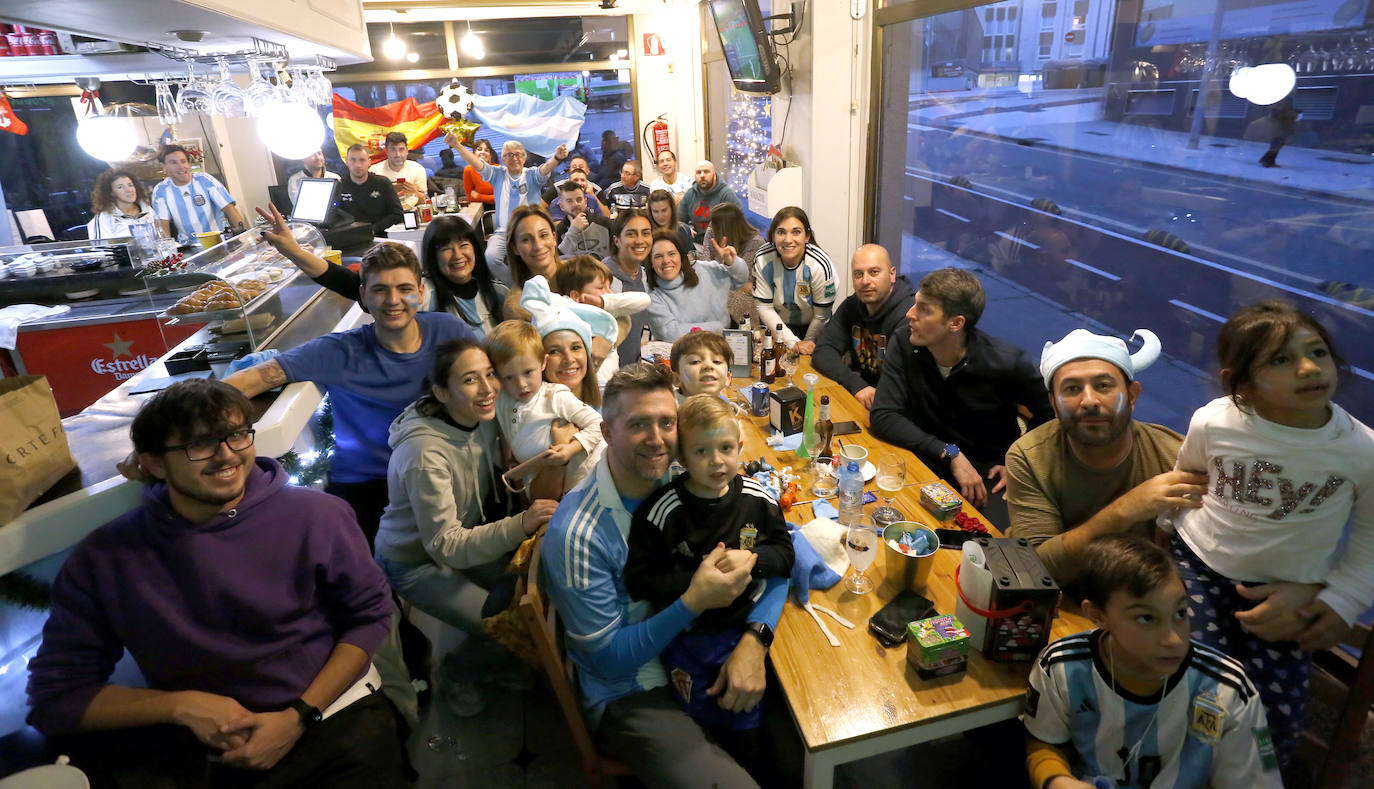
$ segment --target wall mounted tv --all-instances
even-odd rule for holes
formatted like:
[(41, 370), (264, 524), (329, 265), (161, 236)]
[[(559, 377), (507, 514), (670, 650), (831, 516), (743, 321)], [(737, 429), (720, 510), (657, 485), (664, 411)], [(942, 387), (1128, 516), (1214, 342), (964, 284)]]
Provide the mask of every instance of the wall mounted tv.
[(780, 76), (774, 50), (763, 20), (757, 0), (710, 0), (710, 6), (734, 86), (741, 92), (760, 94), (771, 94), (780, 90)]

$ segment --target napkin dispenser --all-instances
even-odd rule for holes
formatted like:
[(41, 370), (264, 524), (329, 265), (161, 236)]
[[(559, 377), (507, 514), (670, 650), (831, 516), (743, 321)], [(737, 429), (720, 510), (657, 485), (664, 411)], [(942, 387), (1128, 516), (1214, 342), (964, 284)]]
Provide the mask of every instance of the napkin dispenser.
[(1032, 546), (1024, 539), (984, 537), (964, 543), (956, 582), (957, 589), (956, 616), (969, 632), (972, 647), (981, 651), (988, 659), (999, 662), (1032, 662), (1049, 641), (1051, 626), (1058, 605), (1060, 590)]

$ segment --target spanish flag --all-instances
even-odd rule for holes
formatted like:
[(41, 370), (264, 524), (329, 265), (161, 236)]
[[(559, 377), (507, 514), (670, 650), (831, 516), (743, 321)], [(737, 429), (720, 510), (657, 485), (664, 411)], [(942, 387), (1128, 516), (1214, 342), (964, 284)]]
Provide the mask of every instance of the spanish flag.
[(387, 133), (393, 131), (405, 133), (410, 150), (417, 149), (441, 134), (441, 127), (446, 120), (433, 101), (421, 104), (412, 97), (376, 108), (363, 107), (335, 93), (333, 99), (334, 137), (341, 158), (345, 158), (348, 148), (357, 143), (362, 143), (368, 150), (373, 163), (385, 159), (384, 140)]

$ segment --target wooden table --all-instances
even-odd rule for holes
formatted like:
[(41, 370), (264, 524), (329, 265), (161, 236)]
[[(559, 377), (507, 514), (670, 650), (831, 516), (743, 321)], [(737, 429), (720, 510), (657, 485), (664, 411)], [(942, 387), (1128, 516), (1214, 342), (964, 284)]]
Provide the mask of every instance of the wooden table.
[[(900, 590), (884, 576), (891, 551), (879, 542), (879, 557), (866, 573), (875, 581), (875, 591), (860, 597), (849, 593), (842, 582), (827, 590), (811, 590), (811, 601), (831, 608), (856, 625), (852, 631), (821, 615), (842, 646), (832, 648), (808, 614), (789, 597), (778, 626), (770, 657), (806, 747), (804, 786), (810, 789), (830, 789), (835, 765), (901, 748), (1015, 717), (1020, 713), (1029, 670), (1028, 664), (997, 664), (973, 653), (967, 673), (933, 681), (921, 680), (906, 661), (906, 645), (885, 649), (867, 630), (868, 619)], [(866, 446), (875, 465), (884, 453), (897, 453), (906, 461), (907, 480), (894, 505), (909, 519), (935, 528), (938, 521), (919, 504), (919, 486), (939, 478), (911, 453), (880, 442), (868, 433), (868, 412), (842, 386), (822, 377), (816, 393), (830, 396), (832, 422), (854, 419), (864, 432), (842, 438), (844, 443)], [(955, 612), (954, 574), (961, 554), (944, 548), (935, 555), (925, 594), (942, 614)], [(745, 456), (751, 459), (763, 456), (775, 467), (805, 465), (793, 452), (780, 453), (764, 445), (767, 419), (751, 419), (757, 429), (744, 431)], [(1092, 624), (1079, 614), (1061, 609), (1051, 631), (1056, 638), (1090, 629)], [(786, 513), (789, 521), (805, 523), (811, 519), (810, 504), (801, 504)], [(794, 379), (799, 387), (805, 387), (802, 375), (810, 370), (807, 358)], [(865, 487), (880, 495), (880, 502), (864, 507), (867, 513), (881, 504), (881, 495), (871, 482)], [(964, 512), (981, 517), (971, 504), (965, 503)], [(805, 489), (798, 500), (814, 498)]]

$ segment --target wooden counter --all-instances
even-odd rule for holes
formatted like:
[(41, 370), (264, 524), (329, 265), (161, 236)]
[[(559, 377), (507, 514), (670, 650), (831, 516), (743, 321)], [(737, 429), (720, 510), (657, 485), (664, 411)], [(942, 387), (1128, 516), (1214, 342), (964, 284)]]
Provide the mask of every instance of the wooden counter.
[[(906, 661), (906, 645), (885, 649), (867, 629), (868, 619), (900, 590), (884, 576), (892, 552), (880, 541), (878, 558), (866, 573), (875, 581), (875, 591), (859, 597), (845, 590), (843, 581), (828, 590), (811, 590), (811, 601), (834, 610), (856, 626), (850, 631), (823, 614), (822, 619), (842, 645), (833, 648), (808, 614), (789, 597), (778, 626), (770, 657), (806, 747), (805, 786), (809, 789), (827, 789), (833, 784), (833, 766), (1011, 718), (1020, 713), (1030, 664), (997, 664), (973, 654), (966, 674), (932, 681), (921, 680)], [(867, 447), (874, 464), (886, 453), (898, 454), (906, 461), (906, 484), (894, 504), (908, 519), (935, 528), (939, 522), (919, 504), (919, 486), (939, 478), (911, 453), (885, 444), (868, 434), (868, 412), (841, 386), (822, 377), (816, 393), (830, 396), (832, 422), (855, 420), (865, 431), (839, 440)], [(961, 554), (944, 548), (928, 559), (933, 565), (924, 594), (935, 603), (938, 613), (955, 613), (954, 575)], [(750, 418), (757, 429), (744, 431), (745, 455), (751, 459), (763, 456), (774, 466), (799, 468), (806, 463), (790, 452), (780, 453), (764, 445), (765, 418)], [(1053, 639), (1092, 628), (1083, 616), (1062, 609), (1053, 624)], [(805, 524), (813, 518), (809, 504), (796, 505), (786, 514), (789, 521)], [(798, 387), (805, 387), (802, 375), (809, 370), (809, 358), (795, 376)], [(881, 504), (881, 494), (871, 482), (865, 488), (880, 496), (880, 501), (864, 507), (868, 513)], [(981, 517), (971, 504), (965, 503), (963, 512)], [(798, 500), (812, 499), (809, 490), (802, 490)]]

